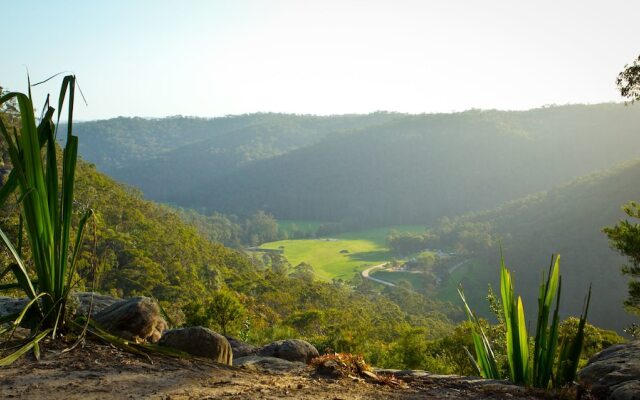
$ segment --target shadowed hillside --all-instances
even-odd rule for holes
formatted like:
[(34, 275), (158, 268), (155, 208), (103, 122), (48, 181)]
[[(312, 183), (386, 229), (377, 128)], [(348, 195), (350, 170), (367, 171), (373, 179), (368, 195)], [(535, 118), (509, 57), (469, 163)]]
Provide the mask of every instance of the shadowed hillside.
[[(563, 277), (562, 300), (564, 314), (576, 315), (580, 312), (589, 284), (593, 285), (593, 298), (589, 318), (594, 324), (620, 330), (635, 319), (623, 310), (623, 301), (627, 295), (626, 279), (619, 271), (624, 258), (609, 247), (602, 227), (615, 224), (624, 215), (620, 206), (630, 200), (640, 198), (640, 187), (637, 182), (640, 175), (640, 161), (632, 161), (601, 173), (592, 174), (578, 179), (568, 184), (512, 202), (494, 210), (444, 221), (431, 231), (439, 236), (439, 246), (459, 247), (466, 234), (467, 241), (471, 224), (488, 224), (491, 233), (502, 240), (507, 266), (514, 271), (516, 288), (524, 293), (525, 307), (535, 309), (538, 287), (542, 272), (547, 270), (552, 252), (561, 254), (561, 269)], [(473, 277), (484, 276), (486, 279), (472, 280), (463, 278), (462, 282), (468, 295), (478, 304), (486, 296), (487, 284), (490, 280), (494, 288), (498, 289), (499, 265), (499, 248), (495, 245), (475, 252), (476, 256), (484, 260), (486, 266), (474, 273)]]
[(120, 119), (78, 124), (82, 156), (117, 178), (141, 188), (147, 197), (187, 207), (245, 215), (261, 209), (283, 219), (345, 220), (368, 226), (403, 223), (433, 223), (438, 217), (480, 210), (560, 184), (581, 175), (609, 167), (617, 162), (640, 156), (640, 138), (636, 133), (640, 109), (619, 104), (551, 107), (520, 112), (472, 111), (455, 114), (412, 115), (380, 113), (360, 116), (315, 117), (278, 114), (259, 114), (213, 119), (172, 118), (158, 120)]

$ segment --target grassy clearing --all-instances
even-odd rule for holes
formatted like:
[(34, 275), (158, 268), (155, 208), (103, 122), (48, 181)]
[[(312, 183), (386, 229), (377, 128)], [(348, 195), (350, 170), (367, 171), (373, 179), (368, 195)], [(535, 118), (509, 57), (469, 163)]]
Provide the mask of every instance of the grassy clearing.
[(293, 240), (285, 240), (263, 244), (261, 247), (267, 249), (277, 249), (284, 246), (284, 255), (293, 266), (305, 261), (313, 266), (317, 277), (323, 280), (329, 281), (334, 278), (349, 279), (367, 267), (393, 260), (393, 255), (386, 246), (385, 239), (389, 231), (394, 229), (398, 230), (419, 232), (425, 229), (421, 226), (393, 226), (389, 227), (339, 234), (332, 238)]

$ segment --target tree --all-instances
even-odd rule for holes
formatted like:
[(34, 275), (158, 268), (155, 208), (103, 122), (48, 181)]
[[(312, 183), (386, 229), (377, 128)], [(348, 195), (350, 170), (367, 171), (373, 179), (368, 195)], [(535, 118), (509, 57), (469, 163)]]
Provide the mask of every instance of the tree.
[(303, 262), (294, 267), (294, 271), (291, 275), (296, 278), (303, 280), (305, 282), (311, 282), (314, 280), (315, 276), (314, 270), (312, 266), (305, 262)]
[[(632, 222), (627, 219), (620, 221), (617, 225), (603, 229), (604, 233), (608, 236), (611, 247), (617, 250), (628, 258), (630, 265), (622, 265), (622, 273), (631, 277), (629, 284), (628, 295), (628, 299), (624, 301), (629, 311), (640, 316), (640, 270), (640, 224)], [(630, 65), (626, 65), (623, 71), (619, 74), (616, 82), (622, 96), (631, 99), (632, 102), (640, 100), (640, 56)], [(622, 207), (628, 217), (635, 219), (640, 219), (640, 209), (637, 203), (632, 201)]]
[(220, 290), (213, 293), (206, 301), (195, 300), (189, 303), (183, 308), (186, 318), (185, 324), (194, 326), (219, 327), (223, 334), (226, 335), (229, 325), (244, 315), (246, 311), (235, 295), (225, 290)]
[(631, 99), (632, 102), (640, 100), (640, 56), (630, 65), (625, 65), (624, 70), (620, 72), (616, 80), (616, 83), (622, 96)]
[(211, 315), (213, 320), (219, 325), (223, 332), (226, 336), (228, 325), (238, 319), (245, 313), (245, 309), (235, 296), (228, 292), (224, 291), (216, 291), (207, 305), (208, 311)]
[[(630, 263), (622, 266), (622, 273), (631, 277), (629, 284), (629, 295), (627, 300), (625, 300), (625, 304), (632, 313), (640, 315), (640, 274), (640, 223), (634, 222), (627, 219), (619, 221), (615, 226), (603, 228), (610, 241), (610, 246), (626, 256)], [(631, 202), (622, 207), (628, 217), (636, 220), (640, 220), (640, 209), (637, 203)]]

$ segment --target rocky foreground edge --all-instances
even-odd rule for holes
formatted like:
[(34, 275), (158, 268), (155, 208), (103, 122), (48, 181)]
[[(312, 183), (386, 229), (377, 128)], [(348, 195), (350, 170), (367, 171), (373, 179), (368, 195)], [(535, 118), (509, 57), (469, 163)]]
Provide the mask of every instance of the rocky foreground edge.
[[(72, 302), (76, 315), (89, 315), (108, 331), (130, 340), (145, 341), (175, 348), (200, 357), (205, 357), (221, 364), (264, 370), (274, 373), (293, 373), (304, 370), (311, 361), (319, 355), (317, 349), (306, 341), (294, 339), (277, 341), (262, 347), (257, 347), (228, 336), (223, 336), (205, 327), (192, 327), (167, 330), (168, 325), (162, 317), (157, 303), (146, 297), (138, 297), (122, 300), (99, 294), (82, 292), (73, 294)], [(587, 393), (598, 399), (625, 400), (640, 400), (640, 340), (612, 346), (595, 355), (578, 374), (580, 392)], [(0, 297), (0, 316), (13, 314), (20, 311), (27, 304), (27, 299), (20, 298)], [(376, 370), (382, 373), (403, 377), (429, 376), (435, 378), (449, 378), (420, 371)], [(478, 382), (479, 378), (467, 378)], [(502, 385), (507, 382), (493, 382)]]

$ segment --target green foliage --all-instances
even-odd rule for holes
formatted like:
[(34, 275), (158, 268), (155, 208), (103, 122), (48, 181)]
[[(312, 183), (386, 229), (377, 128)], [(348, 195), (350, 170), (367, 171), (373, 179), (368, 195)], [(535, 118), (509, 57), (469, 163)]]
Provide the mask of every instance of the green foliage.
[(625, 301), (625, 305), (627, 309), (635, 314), (640, 315), (640, 274), (640, 223), (636, 222), (640, 219), (640, 208), (637, 203), (632, 201), (625, 205), (623, 209), (627, 217), (632, 219), (621, 220), (614, 226), (606, 227), (603, 230), (609, 238), (610, 246), (627, 257), (631, 264), (622, 266), (622, 273), (631, 277), (629, 284), (628, 297)]
[[(460, 287), (459, 292), (460, 296), (464, 304), (468, 319), (471, 325), (471, 337), (473, 341), (476, 357), (474, 364), (481, 376), (488, 379), (500, 379), (501, 375), (499, 371), (495, 355), (490, 342), (478, 318), (471, 310), (468, 305), (462, 289)], [(509, 362), (510, 368), (511, 366), (512, 358), (510, 357)]]
[(194, 300), (186, 305), (183, 310), (186, 317), (185, 326), (202, 326), (220, 330), (226, 335), (227, 331), (231, 324), (238, 321), (247, 312), (235, 294), (225, 290), (221, 290), (213, 293), (204, 300)]
[[(67, 91), (69, 91), (69, 107), (66, 146), (63, 152), (62, 173), (60, 177), (53, 119), (54, 108), (48, 107), (38, 128), (36, 128), (31, 98), (25, 94), (12, 92), (0, 97), (0, 105), (16, 98), (20, 113), (21, 130), (14, 129), (12, 136), (0, 117), (0, 131), (6, 143), (13, 168), (7, 180), (0, 190), (0, 206), (4, 205), (15, 190), (20, 195), (21, 216), (30, 246), (30, 253), (38, 283), (33, 283), (21, 253), (21, 245), (16, 249), (1, 229), (0, 235), (15, 259), (0, 275), (4, 277), (10, 270), (15, 275), (16, 283), (32, 301), (39, 300), (31, 310), (38, 316), (40, 327), (53, 329), (53, 334), (67, 323), (65, 316), (67, 298), (72, 285), (78, 253), (82, 242), (85, 224), (92, 214), (89, 209), (80, 216), (75, 240), (71, 248), (71, 222), (74, 217), (73, 203), (78, 139), (72, 133), (73, 103), (75, 87), (75, 76), (66, 76), (63, 82), (57, 107), (62, 108)], [(41, 157), (42, 146), (46, 148), (44, 164)], [(18, 232), (19, 243), (23, 232)]]
[(624, 70), (620, 72), (616, 80), (617, 86), (622, 96), (631, 99), (632, 102), (640, 100), (640, 56), (630, 65), (625, 65)]
[[(604, 349), (612, 345), (624, 342), (624, 338), (618, 335), (616, 332), (599, 328), (587, 323), (584, 328), (583, 352), (580, 360), (579, 367), (583, 367), (587, 363), (588, 359)], [(569, 340), (573, 337), (576, 337), (580, 326), (580, 319), (575, 317), (569, 317), (560, 323), (558, 331), (559, 331), (558, 342), (563, 343)]]
[[(559, 255), (552, 259), (547, 279), (540, 285), (538, 301), (538, 314), (532, 355), (530, 352), (530, 345), (522, 301), (519, 296), (516, 301), (511, 273), (501, 260), (501, 293), (504, 323), (506, 330), (506, 350), (510, 372), (509, 377), (515, 383), (547, 389), (554, 375), (553, 386), (560, 387), (574, 380), (582, 352), (585, 335), (585, 327), (591, 294), (590, 290), (575, 334), (568, 334), (566, 327), (558, 357), (557, 350), (559, 331), (559, 305), (561, 294), (561, 281), (559, 269)], [(496, 355), (480, 321), (470, 309), (461, 289), (460, 295), (465, 307), (469, 321), (472, 325), (471, 335), (474, 344), (476, 356), (476, 366), (483, 377), (495, 379), (501, 378)], [(549, 327), (549, 315), (554, 299), (556, 304), (554, 313)], [(554, 361), (557, 366), (554, 371)]]
[(229, 247), (239, 248), (249, 246), (255, 246), (267, 242), (274, 241), (280, 239), (286, 239), (286, 233), (280, 232), (277, 221), (273, 217), (273, 216), (262, 211), (258, 211), (244, 219), (241, 219), (234, 215), (229, 216), (218, 213), (214, 213), (208, 217), (193, 210), (178, 209), (179, 215), (188, 223), (197, 227), (200, 232), (211, 241), (219, 243)]

